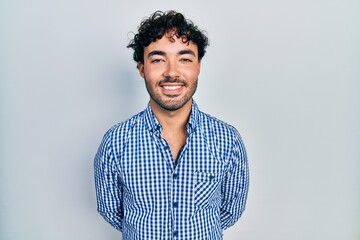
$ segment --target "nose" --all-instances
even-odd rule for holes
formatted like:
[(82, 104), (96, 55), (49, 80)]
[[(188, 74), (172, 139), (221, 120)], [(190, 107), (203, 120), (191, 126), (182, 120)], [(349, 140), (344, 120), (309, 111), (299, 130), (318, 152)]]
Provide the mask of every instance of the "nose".
[(180, 76), (178, 68), (174, 62), (168, 61), (167, 66), (166, 64), (165, 72), (164, 70), (163, 76), (171, 79), (179, 78)]

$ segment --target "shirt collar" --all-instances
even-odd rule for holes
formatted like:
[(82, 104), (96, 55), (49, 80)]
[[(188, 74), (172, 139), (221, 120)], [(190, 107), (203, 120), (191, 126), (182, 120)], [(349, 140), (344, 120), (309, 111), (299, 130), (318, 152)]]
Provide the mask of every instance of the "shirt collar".
[[(156, 118), (151, 109), (150, 102), (149, 102), (144, 112), (145, 112), (145, 118), (147, 127), (149, 131), (155, 133), (155, 132), (159, 132), (160, 134), (162, 126), (161, 125)], [(189, 120), (186, 126), (189, 134), (195, 131), (198, 122), (199, 114), (199, 110), (197, 105), (195, 101), (193, 99), (192, 102), (192, 109), (190, 115)]]
[(189, 134), (195, 131), (196, 128), (198, 124), (199, 116), (199, 111), (198, 106), (194, 100), (192, 100), (192, 109), (190, 115), (189, 120), (187, 124), (187, 130)]

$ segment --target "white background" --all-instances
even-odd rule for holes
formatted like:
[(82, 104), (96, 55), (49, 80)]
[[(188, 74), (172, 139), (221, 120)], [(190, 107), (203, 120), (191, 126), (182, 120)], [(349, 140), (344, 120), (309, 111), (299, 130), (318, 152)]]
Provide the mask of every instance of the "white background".
[(201, 109), (237, 127), (243, 136), (250, 160), (251, 180), (247, 209), (239, 222), (223, 234), (227, 240), (340, 240), (360, 240), (360, 147), (360, 2), (355, 0), (311, 0), (296, 1), (274, 0), (233, 1), (225, 0), (215, 2), (184, 0), (177, 3), (173, 1), (55, 0), (3, 0), (0, 4), (0, 83), (1, 135), (0, 188), (0, 239), (5, 240), (96, 240), (121, 239), (121, 234), (115, 230), (97, 214), (93, 176), (93, 158), (103, 135), (108, 128), (145, 108), (149, 97), (132, 59), (132, 51), (126, 48), (131, 31), (135, 31), (142, 18), (157, 10), (175, 9), (182, 12), (208, 33), (211, 45), (203, 60), (198, 90), (195, 97)]

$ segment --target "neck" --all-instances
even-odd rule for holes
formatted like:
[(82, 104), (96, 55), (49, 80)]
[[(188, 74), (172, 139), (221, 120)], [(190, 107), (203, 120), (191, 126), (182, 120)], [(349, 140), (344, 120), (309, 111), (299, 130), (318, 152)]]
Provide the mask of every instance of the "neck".
[(192, 101), (190, 100), (182, 107), (180, 109), (173, 111), (166, 110), (162, 108), (154, 102), (155, 101), (150, 100), (150, 105), (153, 112), (153, 113), (162, 126), (163, 130), (177, 131), (180, 130), (186, 130), (186, 125), (189, 119), (190, 114), (192, 105)]

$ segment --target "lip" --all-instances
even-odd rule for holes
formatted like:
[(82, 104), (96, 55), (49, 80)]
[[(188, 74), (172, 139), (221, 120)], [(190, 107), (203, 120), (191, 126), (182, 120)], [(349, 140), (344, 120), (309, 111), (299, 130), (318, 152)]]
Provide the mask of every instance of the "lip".
[(179, 85), (173, 85), (169, 86), (168, 85), (164, 86), (161, 86), (166, 90), (171, 91), (175, 91), (181, 88), (183, 86)]
[(179, 94), (182, 90), (184, 85), (182, 84), (162, 84), (160, 85), (163, 90), (164, 94)]

